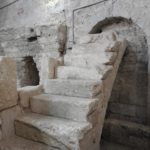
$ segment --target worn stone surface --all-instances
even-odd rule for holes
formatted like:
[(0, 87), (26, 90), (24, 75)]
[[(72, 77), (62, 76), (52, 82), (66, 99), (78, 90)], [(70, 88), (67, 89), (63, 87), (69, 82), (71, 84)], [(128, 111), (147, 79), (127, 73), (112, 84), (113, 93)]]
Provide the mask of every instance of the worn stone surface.
[(28, 86), (18, 89), (19, 101), (22, 107), (24, 108), (28, 108), (29, 106), (30, 98), (36, 95), (38, 95), (42, 93), (43, 91), (43, 87), (41, 86)]
[[(1, 19), (5, 22), (1, 22), (0, 26), (2, 27), (0, 28), (11, 28), (11, 27), (15, 28), (19, 27), (26, 26), (30, 27), (38, 25), (43, 25), (56, 24), (60, 23), (64, 21), (64, 15), (63, 8), (64, 10), (64, 5), (62, 2), (55, 0), (49, 1), (43, 0), (45, 1), (38, 1), (34, 0), (31, 2), (22, 0), (14, 2), (16, 3), (11, 4), (9, 3), (13, 0), (7, 0), (1, 4), (2, 9), (0, 9), (1, 13)], [(11, 5), (7, 7), (7, 4), (9, 4)], [(3, 6), (6, 6), (4, 9)], [(6, 13), (9, 11), (9, 14)], [(33, 9), (36, 8), (36, 10)]]
[(5, 57), (0, 57), (0, 111), (2, 111), (2, 110), (13, 106), (17, 104), (18, 97), (16, 83), (16, 67), (15, 63), (11, 58)]
[(55, 148), (49, 147), (43, 144), (35, 142), (21, 138), (16, 136), (13, 136), (6, 139), (2, 139), (4, 140), (0, 141), (0, 149), (3, 150), (56, 150)]
[(52, 80), (48, 80), (45, 86), (45, 93), (49, 93), (58, 95), (62, 95), (71, 96), (80, 97), (91, 98), (97, 95), (100, 91), (100, 87), (102, 86), (102, 82), (100, 81), (90, 80), (92, 81), (86, 80), (75, 80), (59, 79), (54, 79)]
[(110, 64), (108, 63), (112, 64), (111, 63), (113, 64), (113, 61), (116, 60), (116, 56), (117, 56), (115, 52), (110, 52), (108, 53), (99, 53), (99, 55), (97, 54), (79, 54), (75, 55), (71, 54), (66, 55), (64, 59), (66, 67), (67, 66), (83, 67), (88, 68), (101, 68), (102, 65), (103, 67), (103, 64)]
[(2, 123), (1, 128), (2, 126), (2, 139), (7, 138), (8, 138), (13, 135), (15, 134), (14, 125), (14, 121), (16, 118), (17, 117), (21, 115), (22, 115), (22, 111), (20, 107), (18, 106), (16, 106), (5, 110), (1, 112), (0, 111), (0, 116)]
[(15, 121), (16, 133), (16, 134), (29, 139), (40, 142), (44, 143), (53, 147), (58, 147), (59, 149), (66, 150), (72, 149), (77, 150), (79, 149), (79, 142), (78, 140), (83, 138), (84, 133), (92, 127), (87, 123), (75, 122), (68, 120), (57, 118), (50, 117), (29, 113), (31, 114), (26, 115), (23, 117), (19, 118)]
[(95, 69), (88, 69), (80, 67), (76, 67), (64, 66), (60, 66), (62, 67), (58, 67), (57, 70), (57, 78), (64, 79), (74, 79), (89, 80), (100, 80), (102, 78), (102, 74), (101, 74)]
[[(149, 10), (150, 4), (149, 0), (130, 0), (122, 1), (124, 0), (106, 0), (102, 1), (96, 0), (88, 1), (90, 0), (66, 0), (60, 1), (56, 0), (46, 1), (48, 0), (38, 1), (34, 0), (31, 2), (24, 0), (17, 1), (11, 5), (7, 6), (12, 0), (1, 1), (0, 14), (0, 55), (10, 55), (23, 57), (27, 55), (31, 55), (36, 57), (37, 53), (47, 52), (53, 54), (58, 50), (62, 40), (57, 39), (58, 31), (57, 33), (58, 27), (62, 25), (67, 26), (67, 44), (68, 52), (73, 46), (73, 42), (80, 42), (79, 40), (81, 36), (86, 35), (91, 31), (94, 31), (93, 27), (99, 23), (99, 27), (108, 26), (107, 22), (110, 17), (112, 20), (109, 24), (114, 25), (119, 24), (114, 20), (119, 16), (129, 20), (127, 21), (129, 22), (133, 21), (133, 24), (137, 25), (143, 33), (148, 46), (150, 45), (150, 30), (149, 32), (150, 21)], [(128, 85), (123, 86), (119, 89), (123, 89), (124, 93), (121, 93), (121, 99), (124, 98), (130, 101), (137, 103), (143, 103), (142, 105), (150, 104), (146, 100), (146, 93), (143, 91), (146, 91), (147, 75), (148, 65), (147, 67), (148, 62), (140, 63), (140, 61), (147, 60), (146, 56), (148, 56), (144, 50), (148, 51), (148, 47), (140, 46), (142, 45), (146, 45), (142, 38), (137, 39), (133, 41), (131, 38), (129, 38), (130, 44), (129, 51), (130, 51), (126, 59), (125, 65), (123, 66), (123, 70), (125, 70), (123, 78), (127, 76), (132, 79), (132, 81), (127, 81)], [(122, 31), (123, 33), (127, 33), (129, 37), (134, 33), (136, 38), (138, 30), (135, 34), (135, 28), (131, 28), (126, 24), (126, 23), (122, 23), (128, 26), (128, 31)], [(89, 38), (85, 37), (81, 40), (81, 43), (88, 42)], [(66, 40), (66, 32), (59, 37), (64, 37), (64, 41)], [(134, 67), (136, 70), (136, 75), (132, 72)], [(132, 47), (136, 47), (137, 51), (136, 54)], [(99, 32), (104, 30), (100, 27)], [(140, 87), (144, 88), (146, 90), (141, 90)], [(132, 98), (129, 94), (133, 93)], [(136, 62), (131, 62), (131, 60), (135, 60)], [(116, 91), (116, 93), (120, 93), (121, 91)], [(124, 94), (129, 96), (125, 98)], [(141, 79), (145, 79), (143, 83)], [(64, 47), (64, 42), (63, 42), (62, 47)], [(133, 89), (130, 87), (134, 85)], [(138, 65), (133, 65), (138, 63)], [(130, 77), (130, 73), (132, 76)]]
[(43, 95), (34, 96), (30, 101), (32, 113), (33, 112), (41, 114), (64, 118), (77, 121), (87, 121), (88, 119), (88, 115), (95, 110), (96, 110), (98, 102), (98, 99), (90, 99), (71, 97), (64, 96), (45, 94), (41, 94)]
[(150, 130), (149, 126), (146, 126), (139, 124), (121, 120), (113, 119), (106, 119), (104, 128), (103, 133), (103, 138), (106, 140), (119, 143), (124, 145), (129, 146), (135, 149), (141, 150), (142, 149), (149, 150), (150, 146)]
[[(101, 78), (94, 80), (89, 80), (89, 77), (85, 80), (81, 79), (79, 74), (74, 78), (72, 75), (72, 79), (66, 78), (49, 79), (45, 81), (44, 89), (46, 94), (40, 95), (33, 97), (30, 101), (32, 111), (39, 114), (35, 114), (30, 113), (16, 119), (15, 124), (16, 132), (18, 136), (24, 137), (28, 139), (44, 143), (54, 147), (57, 147), (63, 150), (70, 150), (68, 149), (77, 150), (81, 149), (84, 150), (99, 150), (99, 145), (105, 116), (108, 102), (119, 65), (121, 61), (123, 55), (126, 48), (126, 41), (117, 37), (119, 36), (115, 36), (115, 40), (120, 42), (116, 46), (108, 44), (110, 46), (109, 49), (104, 46), (101, 47), (106, 49), (100, 49), (99, 52), (100, 59), (104, 57), (101, 56), (109, 55), (111, 56), (105, 58), (106, 62), (110, 61), (112, 57), (112, 53), (116, 54), (113, 63), (103, 64), (103, 67), (99, 73)], [(93, 61), (97, 66), (98, 56), (97, 60), (93, 59), (93, 55), (87, 53), (89, 60)], [(71, 74), (76, 73), (77, 69), (73, 69), (68, 71), (68, 76)], [(110, 37), (104, 33), (104, 39)], [(79, 57), (81, 62), (84, 60), (84, 57)], [(96, 70), (96, 66), (91, 66), (91, 68)], [(96, 38), (96, 41), (88, 40), (97, 43), (98, 38)], [(64, 65), (62, 69), (64, 71), (66, 67)], [(67, 60), (64, 59), (64, 64), (65, 65)], [(66, 55), (69, 55), (73, 56), (73, 53), (72, 53)], [(69, 67), (74, 67), (71, 63)], [(84, 69), (89, 69), (88, 67), (84, 67)], [(40, 115), (40, 114), (44, 114), (46, 116)], [(112, 35), (112, 32), (109, 33)], [(89, 37), (92, 38), (92, 36)]]
[(146, 109), (144, 107), (140, 106), (126, 104), (116, 103), (110, 102), (108, 108), (109, 106), (109, 117), (114, 118), (122, 119), (136, 122), (142, 123), (146, 120), (145, 116), (146, 112)]

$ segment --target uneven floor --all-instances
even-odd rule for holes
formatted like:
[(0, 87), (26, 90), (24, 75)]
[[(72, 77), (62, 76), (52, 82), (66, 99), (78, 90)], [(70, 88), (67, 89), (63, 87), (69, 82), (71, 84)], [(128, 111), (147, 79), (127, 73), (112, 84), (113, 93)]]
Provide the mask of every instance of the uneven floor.
[(118, 144), (105, 141), (102, 141), (101, 145), (101, 149), (99, 150), (135, 150), (135, 149), (127, 147), (123, 145)]
[(0, 144), (0, 150), (55, 150), (57, 149), (47, 147), (47, 146), (41, 143), (39, 143), (31, 141), (21, 138), (17, 136), (13, 136), (13, 137), (8, 138), (1, 141)]

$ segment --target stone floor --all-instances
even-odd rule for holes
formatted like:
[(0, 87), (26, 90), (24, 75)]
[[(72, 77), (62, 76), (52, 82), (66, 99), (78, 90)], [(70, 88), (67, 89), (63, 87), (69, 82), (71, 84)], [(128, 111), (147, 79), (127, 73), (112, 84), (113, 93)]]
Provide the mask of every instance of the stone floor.
[(105, 141), (102, 141), (101, 145), (101, 149), (99, 150), (135, 150), (135, 149), (127, 147), (123, 145), (118, 144)]
[(0, 142), (0, 150), (56, 150), (53, 148), (47, 147), (47, 146), (41, 143), (34, 142), (29, 140), (24, 139), (17, 136), (12, 136), (12, 137), (5, 139)]

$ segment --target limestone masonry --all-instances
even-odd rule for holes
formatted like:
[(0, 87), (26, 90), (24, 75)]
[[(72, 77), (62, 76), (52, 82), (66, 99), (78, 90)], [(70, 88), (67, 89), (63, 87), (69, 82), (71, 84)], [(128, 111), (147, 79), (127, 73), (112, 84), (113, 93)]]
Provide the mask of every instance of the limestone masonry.
[(0, 0), (0, 150), (150, 150), (150, 122), (149, 75), (150, 69), (149, 65), (150, 43), (150, 0), (47, 0)]

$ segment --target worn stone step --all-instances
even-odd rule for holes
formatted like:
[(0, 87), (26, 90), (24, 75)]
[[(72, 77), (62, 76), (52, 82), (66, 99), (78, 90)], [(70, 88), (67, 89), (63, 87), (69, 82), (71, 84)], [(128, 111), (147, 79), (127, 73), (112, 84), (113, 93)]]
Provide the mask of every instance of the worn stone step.
[(58, 150), (54, 148), (41, 143), (36, 142), (29, 140), (16, 136), (11, 136), (13, 137), (10, 137), (6, 139), (1, 140), (0, 143), (0, 150)]
[(112, 48), (114, 47), (119, 43), (115, 41), (116, 42), (109, 42), (99, 43), (101, 42), (95, 43), (79, 44), (73, 45), (73, 47), (71, 51), (72, 54), (88, 54), (86, 53), (93, 54), (91, 53), (97, 54), (104, 53), (105, 51), (105, 53), (111, 49)]
[(21, 117), (16, 119), (15, 124), (16, 133), (17, 135), (25, 138), (28, 139), (46, 144), (52, 147), (63, 150), (79, 150), (79, 140), (83, 140), (82, 139), (85, 133), (91, 129), (91, 125), (88, 123), (81, 123), (59, 118), (52, 117), (40, 115), (32, 113), (28, 113), (30, 114), (25, 114), (25, 115)]
[(69, 54), (65, 55), (64, 60), (64, 65), (69, 66), (83, 67), (95, 69), (95, 68), (99, 68), (104, 65), (106, 64), (113, 65), (117, 57), (117, 53), (113, 52), (107, 52), (109, 53), (104, 52), (102, 53), (98, 54), (100, 55), (94, 54), (75, 54), (77, 55)]
[(53, 79), (51, 80), (47, 80), (46, 84), (45, 85), (45, 93), (47, 93), (57, 95), (61, 95), (68, 96), (77, 97), (92, 98), (100, 94), (102, 87), (102, 81), (92, 80), (73, 80), (57, 79)]
[(114, 119), (106, 119), (103, 130), (103, 139), (108, 141), (117, 143), (122, 144), (126, 146), (131, 146), (132, 148), (136, 148), (138, 150), (149, 150), (150, 148), (150, 127), (135, 123), (127, 121)]
[(64, 79), (76, 79), (81, 80), (79, 79), (86, 80), (99, 80), (102, 78), (103, 74), (102, 70), (100, 74), (96, 69), (89, 69), (77, 67), (65, 66), (61, 66), (57, 68), (57, 78)]
[(97, 43), (96, 42), (103, 44), (104, 43), (106, 43), (113, 42), (119, 39), (118, 34), (116, 32), (110, 31), (105, 31), (105, 32), (94, 34), (89, 34), (82, 36), (77, 39), (77, 43), (80, 44)]
[(42, 95), (35, 96), (31, 98), (30, 102), (31, 106), (31, 110), (36, 113), (48, 115), (64, 118), (77, 121), (87, 121), (88, 114), (89, 114), (95, 110), (96, 110), (98, 103), (98, 99), (90, 99), (71, 97), (64, 96), (45, 94), (40, 94)]

